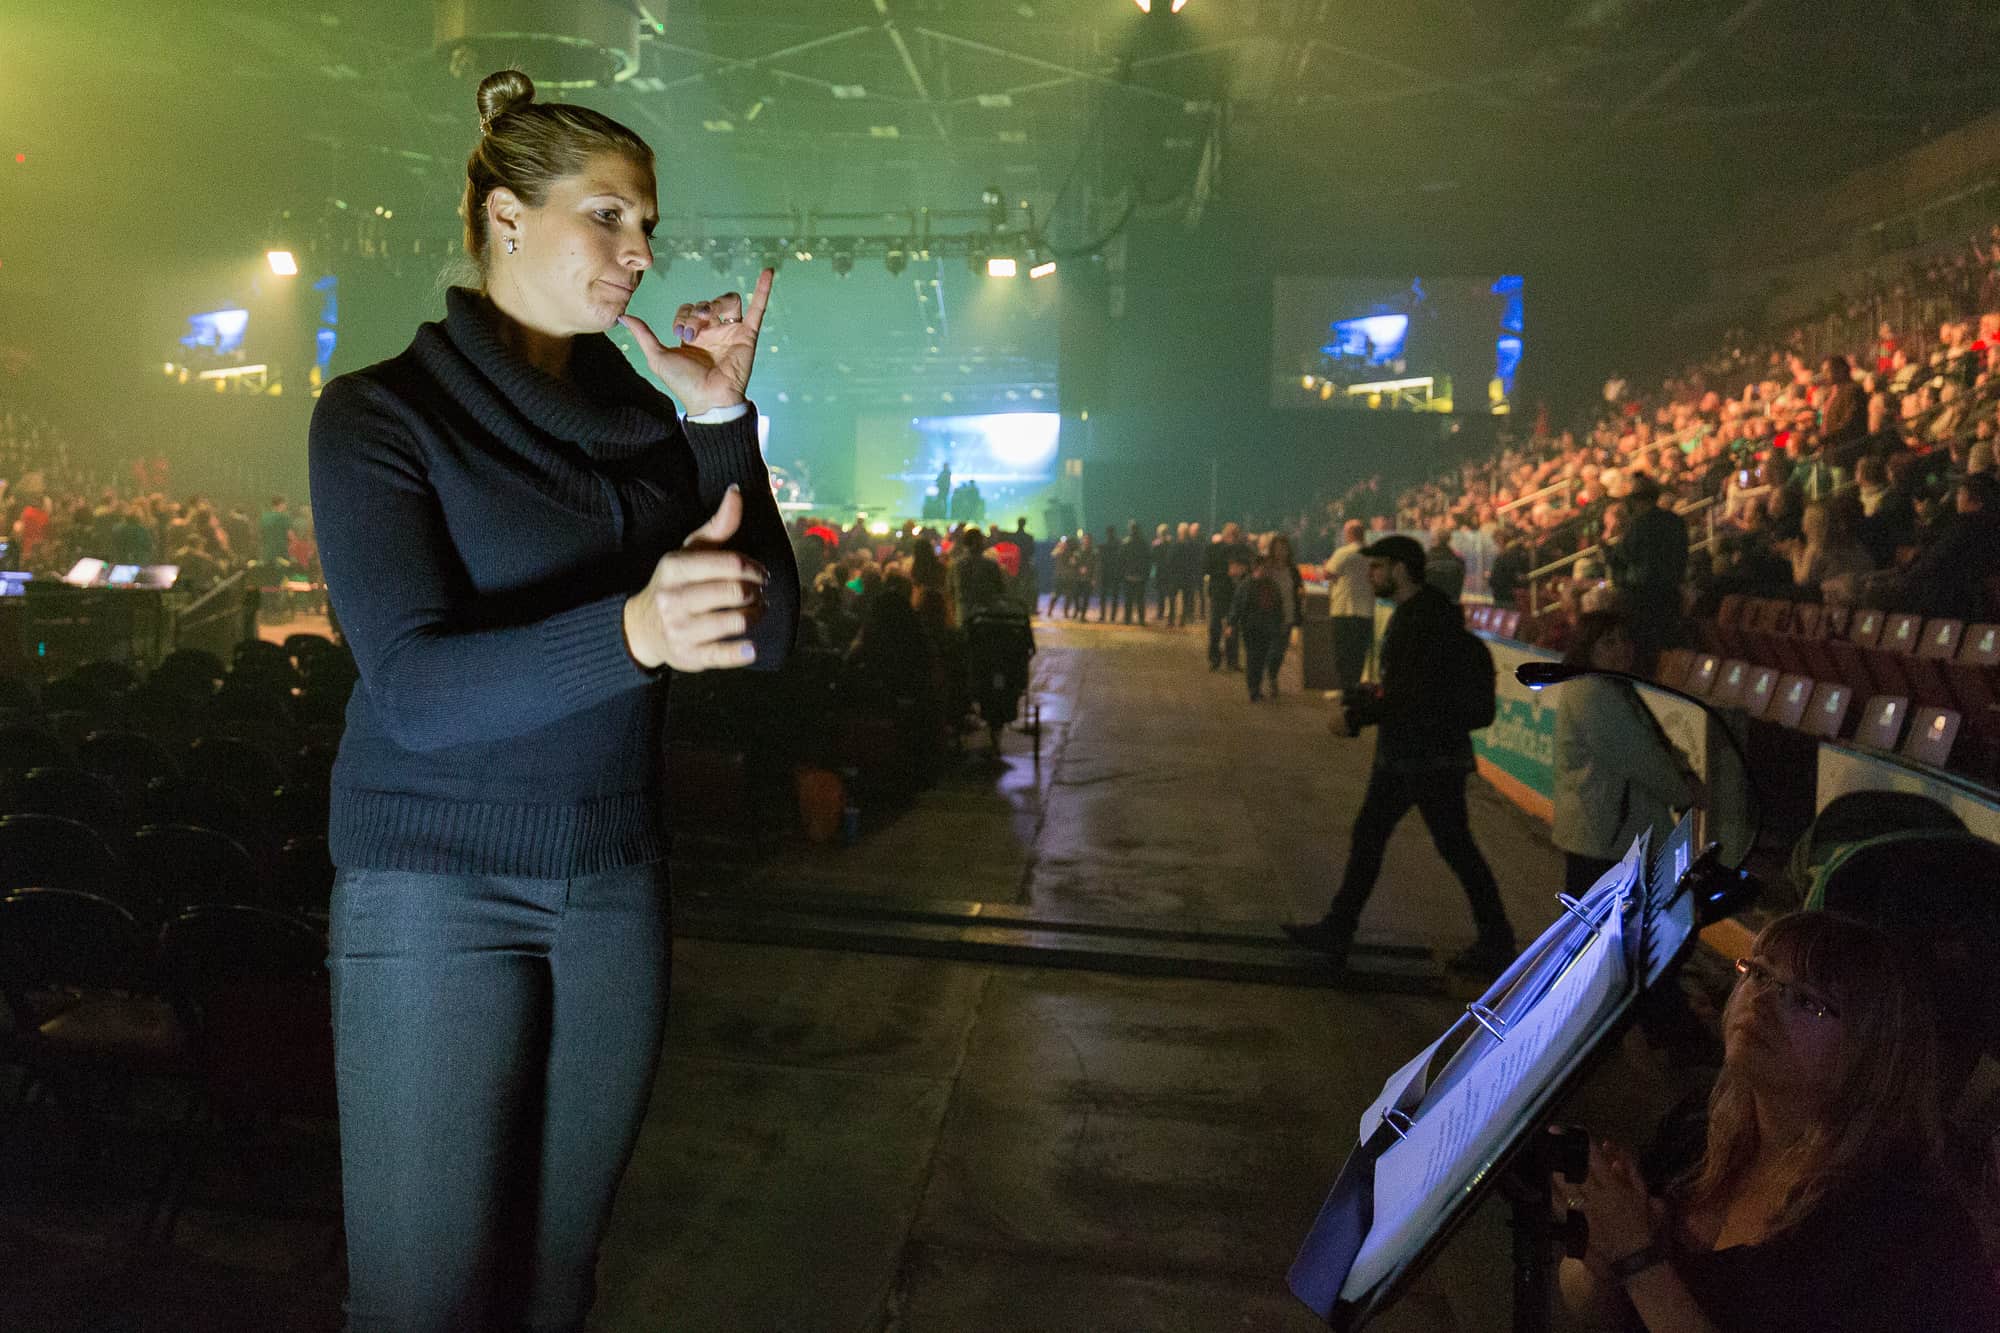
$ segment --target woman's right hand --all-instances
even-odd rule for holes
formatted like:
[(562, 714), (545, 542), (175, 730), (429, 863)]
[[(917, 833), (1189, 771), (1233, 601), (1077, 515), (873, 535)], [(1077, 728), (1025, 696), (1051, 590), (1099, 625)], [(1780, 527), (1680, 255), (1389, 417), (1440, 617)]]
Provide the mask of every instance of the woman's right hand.
[(760, 563), (722, 547), (735, 533), (743, 517), (743, 501), (738, 487), (732, 484), (709, 520), (688, 537), (683, 549), (661, 557), (647, 586), (627, 600), (624, 611), (625, 640), (635, 661), (649, 669), (664, 665), (680, 672), (740, 668), (755, 662), (755, 646), (744, 636), (763, 614), (763, 590), (769, 575)]

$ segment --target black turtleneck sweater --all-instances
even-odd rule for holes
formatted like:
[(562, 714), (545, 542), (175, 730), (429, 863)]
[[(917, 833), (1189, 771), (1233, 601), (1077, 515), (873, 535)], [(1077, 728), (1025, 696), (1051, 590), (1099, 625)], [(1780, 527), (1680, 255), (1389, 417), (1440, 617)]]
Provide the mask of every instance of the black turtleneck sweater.
[(792, 643), (798, 604), (797, 573), (757, 446), (755, 409), (728, 425), (683, 427), (671, 401), (642, 378), (604, 335), (577, 336), (567, 379), (550, 377), (510, 350), (498, 335), (498, 313), (478, 292), (452, 288), (445, 321), (425, 324), (402, 355), (335, 379), (325, 387), (310, 423), (310, 470), (316, 533), (333, 607), (360, 668), (333, 777), (329, 843), (340, 867), (561, 878), (659, 859), (666, 851), (660, 788), (666, 674), (640, 668), (624, 644), (623, 604), (648, 581), (655, 563), (709, 517), (729, 483), (741, 483), (746, 517), (732, 545), (768, 567), (767, 614), (752, 633), (760, 669), (778, 666)]

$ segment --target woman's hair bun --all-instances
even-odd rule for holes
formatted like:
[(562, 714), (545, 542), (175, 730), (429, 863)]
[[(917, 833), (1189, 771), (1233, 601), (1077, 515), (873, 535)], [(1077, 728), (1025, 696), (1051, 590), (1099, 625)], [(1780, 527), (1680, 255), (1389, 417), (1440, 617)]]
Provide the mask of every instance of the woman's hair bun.
[(476, 94), (482, 133), (501, 115), (533, 102), (535, 89), (531, 79), (522, 71), (510, 68), (496, 71), (481, 81)]

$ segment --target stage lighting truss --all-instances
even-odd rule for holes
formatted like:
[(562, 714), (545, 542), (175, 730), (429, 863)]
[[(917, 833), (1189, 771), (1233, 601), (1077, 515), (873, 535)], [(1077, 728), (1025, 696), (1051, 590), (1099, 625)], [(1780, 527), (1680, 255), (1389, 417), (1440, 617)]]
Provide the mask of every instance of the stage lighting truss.
[(914, 237), (907, 234), (834, 233), (801, 235), (795, 231), (775, 234), (673, 235), (663, 230), (654, 237), (655, 268), (664, 273), (674, 259), (709, 263), (718, 275), (737, 273), (746, 263), (775, 268), (788, 264), (828, 265), (837, 276), (849, 277), (859, 264), (879, 262), (890, 276), (901, 276), (914, 264), (939, 259), (962, 259), (969, 272), (983, 277), (1048, 276), (1055, 272), (1055, 261), (1045, 241), (1029, 233), (978, 230)]

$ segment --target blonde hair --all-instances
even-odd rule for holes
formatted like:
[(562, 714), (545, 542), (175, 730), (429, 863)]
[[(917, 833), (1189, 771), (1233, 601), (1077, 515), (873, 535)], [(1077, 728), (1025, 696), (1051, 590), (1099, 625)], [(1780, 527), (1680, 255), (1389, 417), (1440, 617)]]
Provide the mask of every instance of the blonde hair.
[[(1782, 964), (1795, 980), (1829, 999), (1839, 1014), (1840, 1040), (1827, 1101), (1814, 1117), (1811, 1129), (1786, 1154), (1796, 1180), (1771, 1228), (1779, 1232), (1804, 1220), (1832, 1191), (1885, 1165), (1943, 1179), (1947, 1158), (1936, 1015), (1919, 962), (1877, 926), (1839, 913), (1803, 910), (1771, 921), (1755, 938), (1753, 954)], [(1738, 1072), (1726, 1066), (1710, 1098), (1706, 1153), (1673, 1191), (1685, 1209), (1722, 1205), (1756, 1159), (1759, 1144), (1752, 1090)], [(1746, 1003), (1740, 987), (1728, 1003)]]
[(529, 207), (541, 207), (557, 180), (580, 172), (591, 157), (604, 153), (622, 154), (652, 169), (653, 151), (635, 132), (599, 112), (582, 106), (534, 102), (534, 83), (520, 70), (506, 68), (486, 76), (476, 93), (482, 133), (468, 160), (466, 184), (461, 207), (465, 251), (483, 276), (487, 270), (489, 236), (485, 202), (494, 189), (507, 188)]

